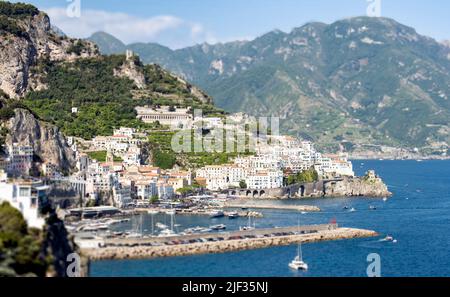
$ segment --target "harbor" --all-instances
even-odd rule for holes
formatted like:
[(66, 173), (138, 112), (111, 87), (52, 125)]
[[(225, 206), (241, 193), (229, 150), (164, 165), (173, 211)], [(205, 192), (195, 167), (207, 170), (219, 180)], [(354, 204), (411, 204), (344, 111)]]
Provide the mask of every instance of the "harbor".
[(361, 229), (347, 228), (341, 228), (336, 224), (326, 224), (324, 225), (298, 226), (280, 228), (260, 229), (219, 233), (203, 235), (204, 234), (196, 234), (180, 236), (160, 237), (146, 238), (106, 239), (102, 242), (98, 241), (99, 247), (93, 248), (82, 248), (82, 255), (93, 261), (102, 260), (125, 259), (141, 259), (162, 257), (183, 256), (200, 254), (221, 253), (278, 246), (284, 246), (299, 243), (310, 243), (315, 242), (370, 237), (379, 236), (375, 231)]

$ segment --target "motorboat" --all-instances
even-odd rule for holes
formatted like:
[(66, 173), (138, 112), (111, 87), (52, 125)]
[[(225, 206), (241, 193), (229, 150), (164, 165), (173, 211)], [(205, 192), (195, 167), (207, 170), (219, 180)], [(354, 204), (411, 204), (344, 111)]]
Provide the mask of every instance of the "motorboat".
[(210, 218), (217, 218), (224, 217), (224, 212), (219, 210), (215, 210), (217, 211), (212, 211), (210, 214)]
[(166, 237), (177, 236), (177, 235), (173, 230), (169, 229), (163, 229), (158, 236), (159, 237)]
[(168, 229), (168, 226), (162, 223), (158, 222), (154, 225), (158, 228), (161, 229)]
[(383, 239), (381, 240), (383, 241), (387, 241), (392, 242), (396, 241), (392, 236), (388, 235)]
[(140, 238), (142, 237), (142, 233), (133, 232), (128, 234), (124, 237), (131, 239)]
[(220, 225), (216, 225), (210, 226), (210, 229), (215, 230), (224, 230), (226, 229), (226, 225), (222, 224), (218, 224)]
[(167, 210), (165, 213), (168, 215), (175, 215), (176, 214), (176, 210), (174, 209), (169, 209), (171, 210)]
[(237, 212), (231, 212), (233, 213), (229, 213), (228, 216), (229, 219), (235, 219), (239, 217), (239, 213)]

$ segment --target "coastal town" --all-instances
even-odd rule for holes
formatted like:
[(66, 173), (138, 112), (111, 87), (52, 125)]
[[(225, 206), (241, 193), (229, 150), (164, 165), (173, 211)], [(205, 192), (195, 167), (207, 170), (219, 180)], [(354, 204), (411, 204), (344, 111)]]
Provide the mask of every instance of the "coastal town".
[[(0, 181), (0, 199), (19, 209), (30, 227), (43, 228), (46, 222), (41, 210), (47, 205), (54, 207), (85, 257), (91, 259), (142, 258), (240, 250), (304, 242), (375, 236), (373, 231), (339, 228), (336, 222), (308, 227), (300, 232), (297, 227), (283, 228), (257, 228), (254, 219), (263, 217), (261, 209), (282, 209), (301, 213), (321, 211), (318, 207), (306, 205), (280, 205), (252, 203), (269, 199), (354, 195), (390, 196), (387, 188), (374, 172), (369, 172), (363, 180), (355, 176), (352, 165), (345, 154), (323, 155), (315, 149), (312, 142), (300, 140), (290, 136), (266, 135), (262, 140), (257, 137), (251, 154), (239, 154), (228, 163), (185, 168), (177, 167), (166, 169), (154, 166), (145, 156), (145, 145), (154, 131), (119, 126), (110, 136), (97, 136), (90, 140), (72, 137), (65, 139), (75, 159), (75, 170), (68, 173), (60, 172), (56, 164), (44, 163), (37, 166), (32, 145), (21, 145), (14, 143), (6, 148), (7, 157), (1, 160)], [(137, 107), (137, 118), (148, 123), (165, 124), (164, 129), (177, 132), (208, 129), (211, 134), (214, 129), (227, 127), (225, 131), (235, 130), (249, 137), (255, 137), (252, 132), (234, 125), (225, 124), (221, 118), (193, 118), (187, 109), (179, 110), (164, 106), (157, 109)], [(180, 229), (175, 222), (175, 217), (180, 215), (203, 216), (214, 218), (227, 217), (231, 220), (240, 217), (248, 218), (248, 225), (223, 233), (227, 225), (221, 224)], [(347, 186), (357, 181), (371, 188), (356, 195), (354, 186), (348, 193), (334, 193), (340, 182)], [(248, 116), (242, 115), (231, 115), (233, 122), (249, 122)], [(151, 226), (144, 230), (142, 215), (150, 215), (152, 219)], [(131, 229), (116, 232), (113, 226), (128, 224), (133, 220)], [(165, 220), (170, 216), (170, 225), (153, 221), (156, 214), (164, 215), (158, 218)], [(377, 183), (381, 186), (381, 192), (371, 192)], [(332, 190), (325, 191), (326, 183), (333, 183)], [(86, 266), (83, 274), (88, 274)]]
[[(265, 198), (265, 191), (284, 187), (289, 177), (313, 168), (320, 178), (354, 177), (352, 165), (344, 154), (326, 155), (316, 151), (310, 141), (301, 141), (289, 136), (274, 136), (269, 138), (276, 140), (278, 145), (258, 144), (252, 156), (238, 156), (232, 163), (219, 165), (208, 165), (196, 170), (176, 168), (164, 170), (149, 164), (144, 164), (142, 146), (148, 139), (148, 132), (120, 126), (111, 136), (98, 136), (88, 141), (67, 136), (67, 143), (73, 151), (76, 161), (76, 170), (66, 176), (57, 170), (55, 164), (45, 163), (40, 167), (42, 179), (25, 179), (34, 171), (33, 147), (14, 144), (7, 148), (7, 158), (1, 160), (2, 178), (0, 182), (0, 189), (18, 189), (19, 198), (29, 200), (21, 205), (37, 206), (38, 201), (36, 194), (65, 183), (76, 198), (81, 197), (83, 206), (95, 206), (108, 205), (120, 208), (127, 208), (148, 205), (153, 201), (173, 201), (186, 196), (186, 189), (192, 189), (191, 194), (196, 193), (201, 189), (211, 195), (223, 194), (232, 189), (233, 196), (239, 196), (235, 190), (243, 190), (243, 197), (252, 198), (254, 189), (258, 191), (258, 198)], [(178, 111), (163, 107), (158, 110), (144, 113), (144, 109), (138, 108), (138, 119), (154, 122), (159, 121), (179, 129), (186, 128), (191, 129), (195, 121), (187, 114), (187, 110)], [(214, 128), (223, 125), (220, 118), (205, 119), (203, 120)], [(2, 199), (13, 202), (17, 191), (9, 190), (9, 195), (3, 194)], [(33, 214), (29, 221), (43, 223)], [(24, 183), (31, 185), (26, 192), (23, 187)], [(58, 205), (65, 207), (72, 205)]]
[[(35, 280), (30, 287), (10, 283), (14, 291), (25, 289), (61, 292), (128, 293), (137, 289), (174, 295), (272, 295), (287, 291), (290, 282), (296, 292), (334, 287), (303, 280), (312, 277), (441, 277), (450, 275), (450, 260), (448, 256), (450, 159), (450, 41), (447, 33), (450, 5), (405, 1), (393, 4), (383, 0), (337, 1), (252, 1), (159, 1), (111, 2), (74, 0), (60, 1), (33, 0), (28, 2), (0, 0), (0, 279), (65, 278), (98, 278), (100, 283), (64, 280), (62, 291)], [(354, 281), (338, 289), (357, 292)], [(389, 287), (409, 288), (416, 291), (418, 287), (392, 283)]]

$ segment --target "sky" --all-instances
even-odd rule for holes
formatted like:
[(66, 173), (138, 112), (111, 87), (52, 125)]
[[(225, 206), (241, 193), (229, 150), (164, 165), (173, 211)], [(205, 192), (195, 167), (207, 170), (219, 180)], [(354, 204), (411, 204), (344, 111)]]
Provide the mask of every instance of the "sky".
[(330, 23), (344, 18), (367, 15), (367, 11), (385, 17), (390, 17), (401, 23), (415, 28), (419, 33), (440, 40), (450, 39), (450, 1), (446, 0), (297, 0), (126, 0), (22, 0), (17, 2), (28, 2), (48, 13), (53, 23), (71, 37), (85, 38), (98, 31), (104, 31), (117, 37), (125, 43), (140, 42), (156, 42), (174, 49), (185, 47), (204, 42), (213, 43), (241, 40), (250, 40), (275, 29), (288, 32), (311, 21)]

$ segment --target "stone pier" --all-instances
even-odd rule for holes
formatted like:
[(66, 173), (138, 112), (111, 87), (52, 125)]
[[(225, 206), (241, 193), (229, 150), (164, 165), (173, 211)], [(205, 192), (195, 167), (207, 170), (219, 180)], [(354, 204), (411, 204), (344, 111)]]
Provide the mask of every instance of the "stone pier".
[[(375, 231), (359, 229), (347, 228), (342, 228), (330, 229), (324, 228), (316, 232), (303, 234), (283, 235), (276, 232), (277, 236), (253, 238), (232, 239), (232, 237), (222, 241), (208, 241), (199, 243), (195, 243), (151, 246), (152, 245), (141, 245), (136, 242), (132, 244), (131, 243), (126, 246), (109, 246), (101, 248), (83, 250), (83, 255), (92, 260), (123, 259), (139, 259), (163, 257), (183, 256), (201, 254), (206, 254), (221, 253), (264, 248), (278, 246), (284, 246), (299, 243), (308, 243), (324, 241), (349, 239), (379, 236)], [(224, 234), (215, 234), (216, 237)], [(183, 237), (178, 237), (180, 241)]]

